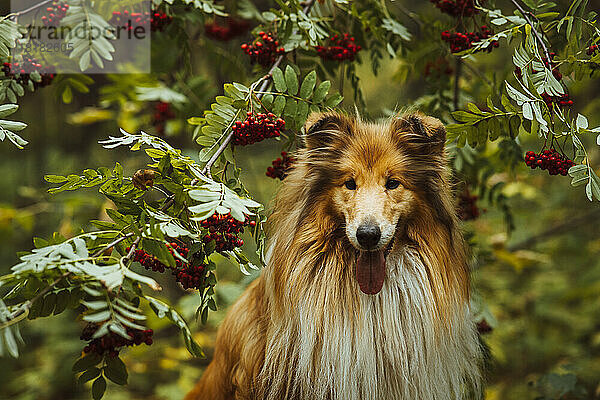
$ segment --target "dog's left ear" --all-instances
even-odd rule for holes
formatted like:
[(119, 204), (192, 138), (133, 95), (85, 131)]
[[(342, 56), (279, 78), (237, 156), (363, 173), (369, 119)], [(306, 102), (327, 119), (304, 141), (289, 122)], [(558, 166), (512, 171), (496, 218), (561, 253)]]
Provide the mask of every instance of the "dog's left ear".
[(446, 131), (444, 126), (439, 119), (425, 115), (421, 113), (414, 113), (402, 116), (394, 120), (392, 124), (392, 130), (400, 145), (410, 147), (425, 153), (442, 153), (444, 149), (446, 138)]

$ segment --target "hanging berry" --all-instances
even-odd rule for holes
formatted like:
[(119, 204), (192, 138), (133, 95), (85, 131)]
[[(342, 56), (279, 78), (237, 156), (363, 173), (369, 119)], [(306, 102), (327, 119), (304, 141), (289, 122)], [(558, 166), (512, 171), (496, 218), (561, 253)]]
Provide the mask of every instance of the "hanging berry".
[(558, 105), (560, 107), (569, 107), (574, 104), (573, 100), (570, 98), (569, 94), (564, 94), (560, 96), (550, 96), (546, 91), (540, 95), (550, 110), (553, 111), (554, 105)]
[(45, 9), (46, 13), (41, 19), (45, 26), (50, 26), (57, 27), (65, 16), (70, 6), (66, 2), (60, 1), (53, 1), (50, 6)]
[(348, 60), (353, 61), (355, 58), (357, 53), (361, 50), (361, 46), (355, 44), (355, 38), (346, 33), (342, 35), (337, 34), (329, 38), (329, 46), (316, 46), (315, 49), (321, 58), (327, 60), (341, 61)]
[[(442, 32), (441, 35), (442, 40), (449, 44), (451, 53), (457, 53), (469, 49), (473, 47), (473, 43), (478, 42), (493, 36), (494, 32), (485, 25), (480, 27), (479, 32), (469, 32), (465, 33), (459, 32), (451, 32), (447, 30)], [(483, 51), (490, 52), (495, 48), (499, 47), (499, 41), (492, 41), (486, 48), (480, 49)]]
[[(30, 81), (32, 82), (35, 89), (36, 89), (50, 85), (54, 79), (56, 75), (52, 67), (43, 67), (41, 63), (35, 58), (23, 58), (22, 60), (13, 62), (14, 63), (7, 62), (3, 64), (2, 71), (7, 78), (13, 79), (18, 83), (24, 86), (28, 86)], [(41, 80), (37, 82), (32, 79), (30, 75), (36, 72), (41, 76)]]
[(279, 47), (279, 41), (276, 40), (271, 33), (266, 33), (262, 31), (258, 33), (258, 37), (252, 44), (245, 43), (241, 45), (241, 49), (250, 56), (251, 63), (257, 63), (262, 66), (266, 67), (271, 65), (274, 63), (278, 56), (285, 54), (285, 51), (283, 47)]
[(214, 40), (227, 41), (244, 34), (249, 30), (250, 26), (249, 22), (245, 20), (228, 17), (225, 22), (225, 25), (219, 24), (216, 20), (210, 23), (206, 23), (204, 27), (206, 36)]
[(587, 48), (587, 55), (593, 55), (597, 52), (600, 51), (600, 46), (598, 45), (592, 45)]
[[(476, 7), (475, 0), (430, 0), (437, 8), (444, 13), (448, 14), (455, 17), (470, 17), (479, 13), (479, 11)], [(481, 0), (480, 3), (484, 3), (484, 0)]]
[(548, 171), (550, 175), (561, 175), (566, 176), (570, 168), (576, 164), (574, 162), (564, 155), (558, 152), (553, 148), (542, 151), (538, 154), (532, 151), (528, 151), (525, 155), (525, 161), (526, 165), (533, 169), (539, 168)]
[(109, 22), (113, 26), (126, 28), (128, 31), (132, 31), (134, 28), (139, 27), (150, 28), (151, 32), (162, 31), (172, 22), (173, 18), (162, 11), (154, 10), (150, 12), (131, 12), (128, 10), (114, 11)]
[(159, 134), (165, 134), (166, 122), (175, 118), (175, 114), (171, 107), (169, 103), (164, 102), (160, 102), (155, 105), (154, 115), (153, 115), (152, 124), (156, 129)]
[(285, 121), (271, 113), (261, 113), (253, 114), (250, 110), (247, 114), (247, 118), (243, 121), (238, 121), (232, 126), (233, 135), (233, 145), (249, 145), (263, 140), (269, 138), (280, 136), (281, 132), (285, 127)]
[(115, 333), (111, 332), (99, 338), (93, 338), (94, 333), (98, 330), (99, 326), (95, 324), (89, 324), (83, 329), (80, 339), (86, 341), (90, 342), (84, 347), (83, 352), (87, 354), (91, 353), (95, 353), (99, 355), (107, 355), (111, 357), (116, 357), (124, 346), (135, 346), (144, 343), (151, 346), (153, 342), (152, 338), (153, 334), (153, 329), (139, 330), (127, 327), (126, 328), (129, 340)]
[(272, 166), (267, 168), (266, 175), (274, 179), (278, 179), (282, 180), (287, 176), (287, 172), (295, 160), (294, 158), (289, 156), (285, 151), (281, 151), (281, 157), (279, 157), (272, 162)]
[(203, 242), (208, 243), (215, 240), (215, 250), (219, 252), (226, 251), (230, 251), (238, 247), (243, 247), (243, 240), (238, 237), (238, 235), (244, 232), (244, 226), (254, 227), (257, 222), (250, 220), (247, 216), (244, 222), (239, 221), (232, 217), (230, 213), (226, 214), (218, 214), (216, 213), (201, 222), (201, 227), (208, 229), (208, 234), (203, 237)]

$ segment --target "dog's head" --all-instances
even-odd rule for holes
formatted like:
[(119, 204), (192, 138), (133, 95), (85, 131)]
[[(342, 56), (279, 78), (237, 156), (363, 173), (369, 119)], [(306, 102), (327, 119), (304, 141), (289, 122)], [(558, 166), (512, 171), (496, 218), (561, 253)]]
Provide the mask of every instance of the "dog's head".
[(357, 278), (363, 293), (374, 294), (381, 290), (385, 273), (385, 259), (394, 243), (394, 239), (402, 235), (407, 225), (426, 210), (444, 224), (451, 218), (444, 209), (439, 193), (442, 177), (446, 168), (444, 149), (445, 129), (439, 120), (419, 114), (411, 114), (395, 118), (383, 123), (371, 123), (337, 113), (317, 113), (310, 116), (305, 127), (305, 161), (313, 199), (328, 203), (327, 211), (345, 227), (345, 235), (357, 254)]

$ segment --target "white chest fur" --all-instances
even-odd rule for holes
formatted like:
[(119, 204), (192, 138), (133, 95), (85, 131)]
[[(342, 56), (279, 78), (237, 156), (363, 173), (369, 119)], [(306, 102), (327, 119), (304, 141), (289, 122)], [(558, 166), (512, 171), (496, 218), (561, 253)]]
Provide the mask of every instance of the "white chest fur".
[[(297, 308), (295, 321), (279, 328), (280, 339), (295, 337), (287, 345), (287, 356), (276, 356), (267, 349), (264, 373), (271, 373), (271, 385), (287, 379), (287, 396), (300, 399), (365, 400), (388, 400), (392, 399), (415, 400), (453, 400), (462, 398), (465, 387), (479, 386), (479, 344), (466, 304), (462, 310), (457, 310), (446, 335), (436, 335), (433, 297), (424, 266), (415, 249), (404, 249), (387, 257), (388, 272), (381, 292), (372, 296), (359, 293), (358, 307), (348, 307), (341, 302), (337, 291), (309, 293)], [(271, 351), (285, 344), (275, 339), (270, 343)], [(284, 368), (281, 362), (294, 363)], [(359, 290), (356, 286), (345, 290)], [(315, 301), (315, 296), (325, 297)], [(284, 371), (287, 376), (280, 375)]]

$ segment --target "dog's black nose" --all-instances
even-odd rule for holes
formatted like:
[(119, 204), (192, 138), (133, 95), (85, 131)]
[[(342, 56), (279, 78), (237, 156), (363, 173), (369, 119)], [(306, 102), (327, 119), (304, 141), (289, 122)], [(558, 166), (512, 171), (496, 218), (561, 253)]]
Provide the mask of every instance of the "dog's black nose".
[(366, 223), (359, 226), (357, 230), (356, 235), (358, 241), (361, 246), (366, 249), (371, 249), (375, 247), (378, 243), (381, 237), (381, 233), (380, 229), (376, 224), (370, 223)]

